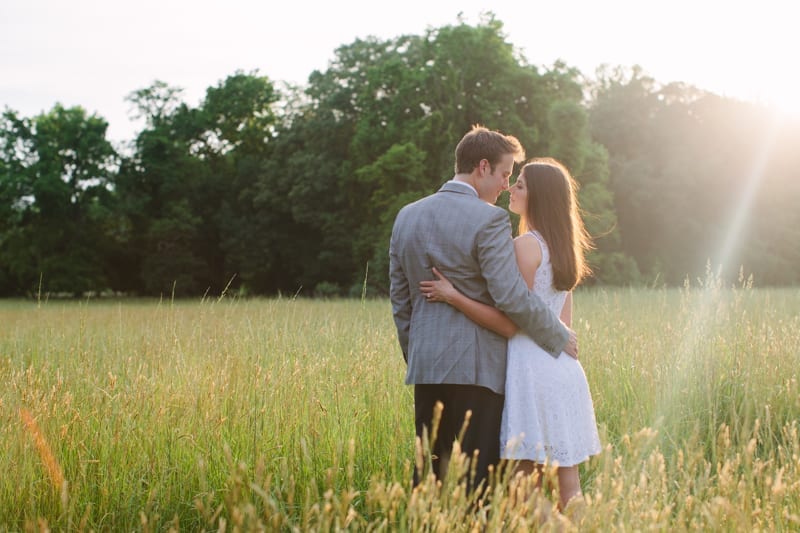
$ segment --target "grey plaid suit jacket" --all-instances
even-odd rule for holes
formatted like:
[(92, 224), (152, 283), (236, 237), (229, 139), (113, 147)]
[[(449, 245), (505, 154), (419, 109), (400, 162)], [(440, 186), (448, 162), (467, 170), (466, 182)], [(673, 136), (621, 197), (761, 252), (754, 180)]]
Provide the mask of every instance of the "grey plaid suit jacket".
[(484, 386), (500, 394), (504, 394), (507, 342), (505, 338), (476, 324), (450, 305), (426, 301), (419, 289), (419, 281), (433, 279), (432, 267), (436, 266), (464, 295), (499, 308), (541, 347), (557, 358), (568, 341), (568, 330), (536, 295), (529, 291), (518, 269), (514, 253), (509, 217), (505, 210), (482, 201), (473, 190), (461, 184), (448, 182), (436, 193), (404, 207), (396, 217), (390, 243), (390, 292), (393, 314), (403, 355), (407, 362), (406, 384), (463, 384)]

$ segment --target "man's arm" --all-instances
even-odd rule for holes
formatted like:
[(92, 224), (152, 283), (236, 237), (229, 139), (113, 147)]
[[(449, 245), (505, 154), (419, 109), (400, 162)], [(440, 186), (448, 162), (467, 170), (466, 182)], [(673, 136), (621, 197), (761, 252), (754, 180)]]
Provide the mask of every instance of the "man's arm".
[(397, 329), (398, 337), (404, 359), (408, 362), (408, 349), (410, 322), (412, 309), (411, 302), (411, 297), (408, 280), (403, 270), (397, 249), (396, 236), (396, 226), (391, 238), (389, 251), (390, 261), (390, 296), (394, 321)]
[(528, 290), (517, 266), (511, 235), (510, 223), (505, 212), (498, 209), (489, 224), (477, 234), (478, 257), (483, 277), (486, 279), (488, 290), (498, 309), (502, 311), (540, 346), (554, 357), (558, 357), (570, 340), (570, 332), (547, 307), (538, 296)]

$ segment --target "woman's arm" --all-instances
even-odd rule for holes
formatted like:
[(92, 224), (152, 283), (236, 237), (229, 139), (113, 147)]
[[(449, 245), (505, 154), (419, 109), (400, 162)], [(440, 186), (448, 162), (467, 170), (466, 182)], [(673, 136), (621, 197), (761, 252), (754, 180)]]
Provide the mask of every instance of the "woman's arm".
[[(472, 321), (507, 338), (513, 337), (520, 328), (503, 313), (494, 307), (472, 299), (464, 295), (454, 288), (447, 278), (434, 267), (432, 272), (440, 279), (433, 281), (426, 281), (420, 282), (420, 290), (426, 297), (428, 301), (448, 303), (460, 311)], [(514, 246), (518, 267), (529, 289), (533, 287), (536, 271), (542, 259), (541, 248), (534, 236), (525, 234), (514, 240)]]
[(434, 267), (433, 274), (440, 279), (433, 281), (420, 281), (420, 289), (429, 302), (446, 302), (457, 309), (474, 322), (498, 334), (508, 338), (512, 337), (519, 329), (507, 316), (494, 307), (469, 298), (456, 290), (446, 277)]
[(526, 233), (517, 237), (514, 241), (514, 247), (518, 268), (529, 290), (532, 290), (534, 284), (536, 271), (541, 263), (542, 257), (541, 247), (537, 239), (532, 235)]
[(565, 302), (561, 312), (560, 319), (566, 326), (571, 328), (572, 316), (572, 306), (573, 300), (572, 295), (572, 291), (567, 293)]

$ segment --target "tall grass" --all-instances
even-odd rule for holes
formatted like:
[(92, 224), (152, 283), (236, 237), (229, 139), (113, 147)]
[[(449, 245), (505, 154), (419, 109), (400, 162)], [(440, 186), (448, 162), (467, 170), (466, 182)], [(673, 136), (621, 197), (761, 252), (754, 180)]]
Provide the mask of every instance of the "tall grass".
[(163, 530), (167, 529), (372, 530), (573, 529), (800, 529), (800, 385), (800, 291), (796, 289), (727, 289), (706, 281), (701, 287), (678, 290), (584, 290), (576, 294), (575, 322), (605, 450), (582, 467), (585, 501), (561, 514), (551, 509), (552, 493), (523, 498), (527, 492), (506, 480), (493, 486), (490, 498), (470, 503), (456, 478), (438, 484), (430, 478), (414, 492), (409, 488), (415, 455), (411, 389), (403, 385), (405, 367), (398, 349), (388, 301), (312, 301), (299, 299), (179, 301), (0, 302), (0, 530), (42, 529)]

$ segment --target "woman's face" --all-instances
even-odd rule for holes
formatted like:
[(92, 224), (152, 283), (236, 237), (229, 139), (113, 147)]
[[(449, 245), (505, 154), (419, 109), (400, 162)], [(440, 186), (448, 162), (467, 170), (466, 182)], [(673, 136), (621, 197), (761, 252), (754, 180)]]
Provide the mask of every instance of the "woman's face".
[(510, 211), (518, 215), (523, 215), (527, 213), (528, 199), (528, 189), (521, 171), (515, 182), (509, 189), (510, 193), (509, 207)]

